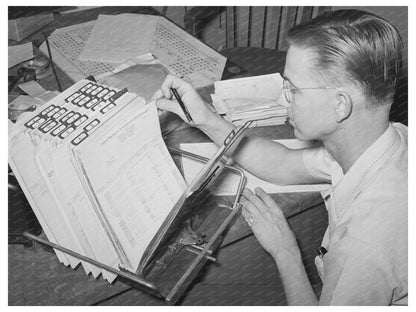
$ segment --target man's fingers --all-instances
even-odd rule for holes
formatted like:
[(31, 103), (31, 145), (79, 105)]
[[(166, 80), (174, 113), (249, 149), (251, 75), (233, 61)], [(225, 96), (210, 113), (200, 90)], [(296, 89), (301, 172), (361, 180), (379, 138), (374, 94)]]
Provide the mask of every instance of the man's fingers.
[(259, 215), (259, 210), (255, 205), (254, 203), (253, 203), (249, 200), (244, 197), (241, 197), (240, 203), (244, 206), (243, 207), (242, 211), (247, 210), (254, 215)]
[(163, 98), (161, 99), (156, 100), (156, 104), (157, 108), (165, 111), (169, 111), (174, 113), (181, 117), (184, 120), (186, 120), (186, 117), (180, 107), (178, 103)]
[(272, 199), (270, 195), (269, 195), (262, 189), (258, 187), (255, 190), (255, 191), (258, 196), (264, 203), (269, 209), (273, 209), (280, 215), (284, 216), (283, 212), (280, 206)]
[(181, 97), (188, 91), (192, 90), (192, 86), (187, 82), (176, 76), (171, 74), (168, 74), (165, 79), (161, 87), (161, 89), (165, 97), (169, 99), (173, 99), (173, 95), (171, 91), (171, 87), (177, 89), (178, 93)]
[(150, 101), (154, 101), (160, 99), (164, 97), (164, 95), (161, 89), (158, 89), (152, 96), (150, 100)]
[(175, 103), (170, 100), (166, 100), (165, 98), (161, 98), (156, 100), (156, 107), (162, 110), (168, 110), (166, 111), (176, 112), (176, 107)]
[(257, 224), (259, 220), (261, 217), (260, 213), (253, 203), (247, 200), (242, 198), (241, 202), (243, 206), (242, 211), (242, 215), (246, 221), (249, 226), (252, 227)]
[(173, 88), (178, 88), (180, 84), (180, 79), (177, 77), (170, 74), (168, 74), (162, 84), (160, 88), (155, 92), (151, 98), (151, 100), (155, 100), (163, 98), (170, 99), (172, 99), (172, 94), (170, 89)]
[(252, 203), (256, 210), (257, 210), (260, 212), (266, 211), (267, 209), (261, 199), (255, 195), (252, 191), (248, 189), (244, 189), (243, 194), (243, 195), (246, 199)]

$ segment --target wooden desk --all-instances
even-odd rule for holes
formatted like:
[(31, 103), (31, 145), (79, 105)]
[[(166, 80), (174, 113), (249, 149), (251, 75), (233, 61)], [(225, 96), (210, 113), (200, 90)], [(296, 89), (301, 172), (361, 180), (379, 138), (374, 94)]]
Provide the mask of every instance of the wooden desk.
[[(8, 245), (9, 279), (9, 305), (164, 305), (164, 301), (147, 294), (133, 287), (132, 285), (117, 281), (111, 285), (101, 279), (86, 276), (81, 266), (74, 270), (61, 265), (52, 251), (39, 245), (25, 247), (21, 245)], [(229, 235), (224, 242), (227, 246), (220, 248), (216, 255), (218, 263), (207, 265), (193, 283), (178, 304), (187, 305), (278, 305), (285, 304), (284, 293), (275, 264), (269, 255), (263, 250), (242, 220), (240, 218), (240, 227)], [(313, 229), (304, 225), (305, 219), (317, 224), (326, 220), (325, 210), (318, 206), (321, 201), (320, 195), (315, 192), (305, 194), (289, 194), (273, 196), (282, 207), (288, 216), (301, 213), (302, 219), (291, 218), (290, 222), (300, 242), (308, 272), (313, 284), (319, 288), (320, 284), (313, 266), (314, 248), (318, 246), (326, 226), (325, 224)], [(50, 33), (55, 28), (87, 21), (97, 17), (100, 13), (113, 14), (126, 12), (119, 8), (114, 9), (106, 7), (85, 13), (73, 13), (57, 18), (54, 24), (49, 25), (46, 32)], [(210, 141), (203, 133), (196, 129), (189, 128), (171, 133), (166, 140), (167, 146), (177, 146), (181, 143), (202, 142)], [(273, 139), (293, 138), (293, 131), (289, 125), (250, 129), (249, 132)], [(238, 65), (227, 62), (224, 79), (236, 74), (247, 75), (247, 71), (238, 67)], [(50, 76), (43, 79), (40, 83), (49, 90), (56, 90), (56, 81)], [(64, 90), (73, 83), (64, 73), (58, 70)], [(211, 89), (201, 91), (205, 99)], [(237, 242), (229, 244), (238, 237), (244, 237)], [(275, 64), (276, 59), (264, 60)], [(224, 197), (220, 200), (230, 201), (232, 199)], [(36, 34), (32, 39), (37, 40)], [(282, 64), (281, 58), (277, 61)]]

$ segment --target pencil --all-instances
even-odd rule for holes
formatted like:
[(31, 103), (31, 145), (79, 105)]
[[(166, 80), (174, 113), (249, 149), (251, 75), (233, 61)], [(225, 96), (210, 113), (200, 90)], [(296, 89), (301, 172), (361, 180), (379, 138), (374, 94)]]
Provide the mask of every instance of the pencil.
[(189, 122), (193, 122), (193, 120), (190, 114), (185, 105), (181, 99), (176, 89), (175, 88), (171, 88), (171, 90), (173, 94), (180, 106), (186, 117), (188, 121)]

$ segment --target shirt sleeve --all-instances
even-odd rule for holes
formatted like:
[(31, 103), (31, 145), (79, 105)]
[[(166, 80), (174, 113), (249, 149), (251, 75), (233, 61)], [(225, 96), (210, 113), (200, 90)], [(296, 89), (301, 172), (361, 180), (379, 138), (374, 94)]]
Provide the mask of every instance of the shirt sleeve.
[(303, 150), (303, 160), (305, 167), (310, 174), (315, 178), (321, 180), (331, 182), (331, 167), (333, 160), (328, 153), (324, 147), (321, 144), (320, 146), (309, 148)]
[(324, 269), (324, 276), (323, 287), (319, 302), (320, 305), (370, 305), (374, 306), (379, 305), (390, 305), (394, 289), (394, 278), (392, 271), (391, 264), (386, 257), (370, 245), (350, 236), (346, 236), (335, 244), (328, 253), (323, 257)]

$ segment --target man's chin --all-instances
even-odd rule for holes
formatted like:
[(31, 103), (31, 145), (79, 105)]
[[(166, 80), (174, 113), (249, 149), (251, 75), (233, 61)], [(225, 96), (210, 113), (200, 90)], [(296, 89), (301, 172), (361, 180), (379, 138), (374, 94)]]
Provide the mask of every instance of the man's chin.
[(296, 123), (291, 119), (289, 118), (285, 121), (293, 128), (295, 137), (299, 140), (303, 141), (307, 141), (310, 139), (308, 138), (300, 132), (296, 125)]
[(294, 126), (293, 127), (294, 131), (294, 135), (296, 138), (297, 139), (301, 141), (308, 141), (311, 139), (309, 138), (303, 134)]

